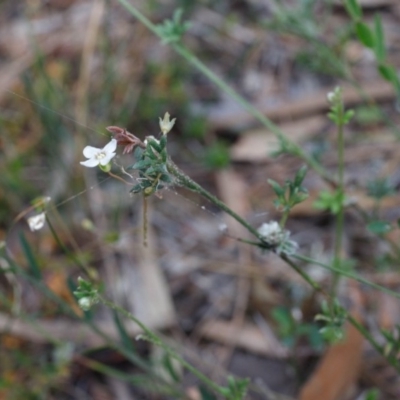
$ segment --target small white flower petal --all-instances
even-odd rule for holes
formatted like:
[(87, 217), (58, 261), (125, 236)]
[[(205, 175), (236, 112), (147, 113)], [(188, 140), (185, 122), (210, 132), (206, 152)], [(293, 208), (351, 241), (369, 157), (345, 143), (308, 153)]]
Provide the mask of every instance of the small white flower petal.
[(32, 232), (35, 231), (39, 230), (44, 226), (46, 218), (45, 217), (45, 212), (38, 214), (27, 219), (29, 227)]
[(101, 149), (96, 148), (91, 146), (86, 146), (83, 150), (83, 155), (87, 158), (91, 158), (93, 157), (100, 152), (101, 152)]
[(99, 161), (100, 165), (104, 166), (108, 164), (110, 161), (115, 155), (115, 153), (109, 153), (105, 155), (104, 158), (100, 159)]
[(115, 139), (111, 139), (111, 141), (101, 150), (104, 152), (108, 154), (109, 153), (115, 152), (115, 151), (117, 147), (117, 140)]
[(95, 167), (99, 164), (99, 160), (95, 159), (96, 158), (91, 158), (91, 159), (84, 161), (80, 162), (80, 164), (86, 167), (93, 168), (91, 167)]
[(163, 119), (162, 120), (160, 116), (159, 118), (159, 122), (160, 128), (163, 134), (167, 134), (173, 127), (175, 123), (176, 119), (177, 118), (172, 119), (172, 121), (170, 121), (170, 114), (167, 112), (166, 112)]

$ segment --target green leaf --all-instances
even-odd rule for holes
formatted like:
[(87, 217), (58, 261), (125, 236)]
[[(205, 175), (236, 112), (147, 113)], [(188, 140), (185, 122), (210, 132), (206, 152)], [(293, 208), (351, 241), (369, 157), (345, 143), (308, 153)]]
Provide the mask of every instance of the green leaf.
[(155, 140), (151, 138), (148, 138), (148, 145), (152, 146), (150, 147), (152, 148), (159, 153), (162, 151), (162, 148), (159, 143)]
[(152, 160), (156, 161), (158, 160), (158, 156), (157, 155), (154, 151), (151, 145), (148, 145), (146, 148), (146, 155)]
[(22, 232), (19, 236), (20, 241), (23, 251), (28, 262), (28, 269), (30, 273), (30, 275), (38, 280), (42, 280), (42, 274), (38, 263), (34, 254), (33, 253), (32, 249), (23, 233)]
[(209, 389), (202, 385), (201, 384), (199, 388), (201, 396), (201, 400), (217, 400), (217, 398), (213, 393), (209, 391)]
[(283, 198), (285, 193), (284, 187), (283, 189), (276, 181), (275, 181), (271, 179), (267, 179), (268, 183), (270, 184), (278, 198)]
[(295, 176), (294, 183), (294, 184), (296, 187), (300, 187), (306, 175), (307, 171), (308, 170), (306, 165), (303, 165), (297, 172)]
[(135, 348), (132, 340), (129, 336), (126, 330), (124, 325), (116, 311), (113, 311), (113, 316), (115, 325), (119, 334), (123, 347), (129, 351), (135, 353)]
[(159, 179), (160, 179), (160, 181), (168, 183), (172, 183), (173, 181), (172, 177), (170, 175), (166, 174), (162, 174)]
[(344, 115), (343, 118), (343, 124), (346, 124), (350, 122), (350, 121), (353, 117), (355, 113), (354, 110), (350, 109), (352, 110), (347, 110)]
[(134, 149), (133, 155), (136, 160), (140, 160), (142, 158), (144, 151), (144, 149), (138, 146)]
[(329, 210), (333, 214), (337, 214), (344, 205), (345, 197), (344, 193), (338, 190), (332, 192), (325, 190), (320, 192), (318, 199), (312, 204), (316, 209)]
[(344, 4), (348, 13), (352, 18), (352, 19), (357, 20), (361, 18), (362, 16), (362, 10), (357, 1), (358, 0), (346, 0)]
[(385, 64), (381, 64), (378, 66), (378, 70), (381, 76), (386, 80), (393, 83), (393, 84), (397, 84), (398, 82), (398, 78), (396, 70), (393, 66)]
[(171, 358), (168, 353), (165, 353), (162, 360), (162, 363), (165, 369), (173, 380), (174, 382), (179, 383), (181, 379), (174, 366), (172, 362)]
[(372, 233), (378, 235), (382, 235), (387, 233), (392, 230), (392, 228), (391, 224), (385, 221), (381, 221), (377, 220), (373, 221), (368, 224), (367, 225), (367, 229)]
[(376, 13), (374, 21), (375, 35), (375, 55), (379, 63), (384, 63), (384, 61), (386, 57), (386, 53), (384, 39), (384, 34), (382, 25), (381, 16), (377, 14)]
[(361, 42), (367, 47), (372, 48), (374, 47), (375, 41), (374, 35), (372, 31), (369, 27), (369, 26), (362, 22), (359, 21), (355, 23), (355, 30), (358, 37)]
[(137, 169), (142, 169), (146, 168), (152, 164), (152, 161), (147, 159), (148, 160), (141, 160), (137, 162), (128, 168), (130, 169), (134, 169), (139, 170)]

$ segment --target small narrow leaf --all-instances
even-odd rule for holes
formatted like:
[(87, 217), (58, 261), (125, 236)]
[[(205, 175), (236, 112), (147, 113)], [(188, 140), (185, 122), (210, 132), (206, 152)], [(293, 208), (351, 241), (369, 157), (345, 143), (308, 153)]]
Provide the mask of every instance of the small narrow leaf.
[(395, 84), (398, 82), (398, 78), (397, 73), (394, 67), (390, 65), (382, 64), (378, 66), (378, 69), (381, 76), (386, 80)]
[(357, 36), (362, 43), (367, 47), (372, 48), (374, 48), (375, 40), (374, 35), (372, 31), (369, 27), (369, 26), (362, 22), (359, 21), (355, 23), (355, 28)]
[(113, 317), (115, 325), (119, 334), (123, 347), (131, 352), (135, 353), (135, 348), (133, 344), (133, 342), (126, 330), (124, 325), (116, 311), (113, 312)]
[(374, 21), (375, 35), (375, 53), (377, 60), (379, 63), (383, 63), (385, 61), (386, 55), (384, 39), (384, 34), (382, 24), (381, 16), (377, 14), (376, 13)]
[(33, 253), (32, 249), (23, 233), (21, 233), (19, 239), (28, 264), (28, 268), (31, 276), (37, 279), (37, 280), (41, 280), (42, 278), (42, 274), (38, 263)]
[(306, 175), (307, 171), (307, 166), (305, 165), (303, 165), (297, 172), (295, 176), (294, 183), (295, 186), (298, 187), (301, 185)]
[(268, 179), (268, 183), (270, 184), (274, 191), (277, 196), (278, 197), (280, 198), (284, 196), (285, 190), (275, 181), (271, 179)]
[(347, 11), (352, 18), (352, 19), (357, 20), (361, 18), (362, 16), (362, 10), (360, 6), (359, 5), (357, 0), (345, 0), (345, 4), (344, 2)]

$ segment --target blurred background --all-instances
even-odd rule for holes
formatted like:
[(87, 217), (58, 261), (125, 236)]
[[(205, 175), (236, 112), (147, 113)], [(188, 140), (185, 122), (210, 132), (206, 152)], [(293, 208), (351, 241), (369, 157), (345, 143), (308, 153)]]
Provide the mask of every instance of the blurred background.
[[(151, 343), (135, 340), (139, 328), (102, 306), (84, 314), (72, 295), (78, 275), (100, 282), (107, 296), (152, 328), (162, 332), (184, 358), (221, 384), (229, 374), (253, 379), (249, 399), (295, 399), (317, 372), (327, 388), (325, 399), (399, 399), (400, 382), (396, 374), (357, 336), (350, 334), (342, 346), (329, 348), (334, 357), (325, 360), (329, 373), (316, 367), (328, 348), (314, 320), (321, 302), (304, 281), (277, 257), (239, 242), (237, 238), (247, 239), (246, 232), (210, 202), (174, 184), (149, 200), (147, 213), (143, 212), (143, 198), (128, 193), (135, 181), (121, 170), (133, 163), (131, 156), (119, 154), (114, 160), (113, 171), (126, 182), (115, 179), (96, 168), (82, 168), (84, 146), (103, 147), (110, 139), (106, 126), (121, 126), (142, 139), (159, 133), (158, 118), (168, 111), (177, 122), (168, 136), (168, 154), (183, 171), (222, 200), (255, 227), (279, 217), (268, 177), (282, 183), (293, 176), (304, 162), (293, 156), (277, 153), (279, 141), (236, 102), (141, 24), (116, 0), (2, 0), (0, 6), (0, 239), (2, 243), (0, 286), (0, 399), (215, 399), (213, 394)], [(349, 16), (339, 1), (298, 0), (288, 1), (238, 0), (234, 1), (134, 0), (130, 2), (157, 25), (170, 18), (179, 7), (183, 10), (183, 20), (191, 23), (182, 43), (235, 90), (281, 127), (283, 132), (335, 175), (336, 171), (336, 129), (326, 116), (328, 108), (326, 94), (340, 83), (346, 106), (356, 109), (356, 117), (346, 132), (346, 183), (349, 192), (367, 212), (375, 212), (393, 224), (399, 217), (398, 112), (395, 89), (379, 75), (373, 53), (354, 37)], [(354, 269), (375, 282), (397, 289), (399, 252), (373, 237), (353, 214), (346, 215), (344, 249)], [(304, 181), (311, 197), (294, 209), (287, 225), (303, 252), (328, 263), (332, 255), (334, 222), (330, 214), (312, 207), (320, 191), (328, 186), (311, 170)], [(375, 330), (395, 328), (399, 322), (398, 303), (390, 296), (362, 288), (343, 279), (342, 295), (355, 298)], [(400, 44), (400, 5), (394, 0), (360, 1), (367, 22), (372, 24), (376, 12), (382, 16), (389, 61), (398, 68)], [(34, 201), (50, 196), (47, 213), (50, 223), (38, 232), (30, 232), (26, 219), (35, 214)], [(331, 280), (327, 271), (313, 265), (303, 266), (322, 286)], [(390, 240), (398, 244), (398, 232), (392, 231)]]

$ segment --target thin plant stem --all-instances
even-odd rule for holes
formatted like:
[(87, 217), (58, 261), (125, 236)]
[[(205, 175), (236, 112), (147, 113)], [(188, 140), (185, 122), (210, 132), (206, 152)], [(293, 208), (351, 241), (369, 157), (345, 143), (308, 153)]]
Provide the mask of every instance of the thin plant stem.
[(143, 197), (143, 216), (142, 214), (143, 222), (143, 228), (142, 226), (143, 232), (143, 246), (146, 247), (147, 247), (147, 242), (148, 222), (148, 200), (146, 196), (144, 194)]
[(219, 207), (231, 216), (236, 220), (258, 239), (262, 239), (260, 235), (257, 230), (253, 227), (246, 221), (232, 210), (223, 202), (203, 188), (184, 173), (169, 159), (167, 163), (167, 168), (170, 173), (177, 179), (177, 183), (201, 195), (206, 198), (211, 202)]
[[(344, 229), (344, 205), (342, 201), (336, 218), (335, 236), (334, 259), (334, 266), (338, 268), (341, 264), (343, 235)], [(344, 191), (344, 143), (343, 124), (341, 121), (338, 125), (338, 187), (337, 189), (341, 196), (341, 199), (343, 199)], [(331, 290), (331, 294), (334, 296), (341, 277), (340, 273), (334, 273), (333, 278)], [(343, 118), (344, 110), (343, 103), (341, 106), (341, 115)]]
[(280, 227), (283, 228), (284, 228), (290, 213), (290, 209), (286, 209), (283, 213), (283, 214), (279, 223)]
[(344, 269), (339, 268), (329, 265), (323, 263), (303, 255), (296, 254), (291, 256), (299, 261), (303, 261), (311, 264), (320, 266), (335, 273), (340, 274), (349, 278), (357, 281), (361, 283), (369, 286), (382, 292), (397, 298), (400, 299), (400, 293), (393, 291), (373, 282), (370, 281), (358, 275), (348, 271)]

